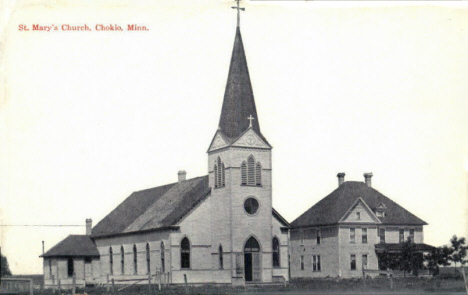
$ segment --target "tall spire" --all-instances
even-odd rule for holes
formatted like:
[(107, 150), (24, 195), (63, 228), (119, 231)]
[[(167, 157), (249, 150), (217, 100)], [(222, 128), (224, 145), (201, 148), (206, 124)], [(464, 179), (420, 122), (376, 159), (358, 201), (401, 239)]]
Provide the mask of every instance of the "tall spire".
[(227, 82), (225, 92), (219, 125), (220, 130), (228, 137), (233, 140), (239, 136), (250, 127), (259, 135), (264, 139), (260, 131), (259, 121), (256, 108), (251, 83), (241, 35), (240, 28), (237, 27)]

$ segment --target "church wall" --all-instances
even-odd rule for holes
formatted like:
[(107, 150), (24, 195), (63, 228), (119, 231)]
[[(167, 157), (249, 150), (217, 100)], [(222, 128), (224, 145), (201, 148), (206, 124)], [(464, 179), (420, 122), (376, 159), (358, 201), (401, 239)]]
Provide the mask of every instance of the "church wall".
[(285, 281), (289, 281), (289, 266), (288, 268), (289, 260), (289, 235), (287, 231), (282, 232), (280, 228), (285, 226), (280, 223), (277, 219), (273, 217), (272, 224), (272, 237), (277, 237), (280, 242), (280, 267), (274, 267), (272, 272), (273, 280), (283, 277)]
[[(212, 224), (209, 217), (213, 214), (212, 205), (212, 195), (203, 201), (186, 216), (183, 220), (179, 222), (180, 231), (171, 234), (172, 272), (172, 283), (184, 283), (185, 280), (184, 275), (186, 276), (188, 283), (200, 283), (216, 281), (218, 283), (230, 283), (230, 277), (228, 272), (219, 270), (218, 264), (213, 268), (212, 257), (212, 244), (211, 240)], [(181, 269), (181, 250), (180, 245), (183, 238), (187, 237), (190, 240), (190, 269)], [(225, 261), (225, 267), (230, 265)]]
[[(100, 238), (95, 240), (96, 245), (100, 254), (100, 281), (107, 284), (107, 277), (115, 279), (117, 284), (119, 279), (145, 278), (149, 275), (147, 273), (146, 250), (146, 244), (149, 243), (150, 249), (150, 265), (151, 273), (154, 274), (161, 271), (161, 242), (164, 242), (165, 248), (165, 272), (170, 272), (170, 258), (169, 241), (170, 231), (155, 231), (129, 235), (106, 238)], [(137, 246), (137, 273), (134, 272), (133, 255), (133, 245)], [(120, 252), (121, 246), (124, 246), (124, 273), (121, 272), (121, 254)], [(109, 249), (112, 246), (113, 253), (113, 274), (111, 274), (110, 267), (110, 262)]]
[[(335, 226), (331, 227), (324, 227), (301, 229), (292, 229), (290, 234), (291, 254), (291, 278), (312, 277), (324, 277), (328, 276), (335, 277), (339, 276), (339, 270), (337, 266), (339, 265), (339, 243), (338, 228)], [(313, 270), (313, 255), (320, 256), (321, 270)], [(320, 244), (317, 243), (317, 229), (320, 229)], [(301, 257), (303, 255), (304, 269), (301, 269)]]
[[(233, 253), (243, 253), (245, 243), (250, 236), (254, 236), (258, 240), (262, 252), (261, 263), (263, 271), (261, 280), (265, 282), (272, 282), (272, 234), (271, 230), (272, 224), (272, 208), (271, 163), (271, 150), (265, 150), (242, 148), (232, 148), (229, 159), (231, 167), (236, 167), (231, 174), (231, 180), (233, 184), (231, 188), (232, 192), (231, 202), (232, 220), (232, 226), (233, 230), (232, 234), (233, 248)], [(250, 155), (254, 155), (256, 162), (261, 162), (262, 168), (262, 187), (241, 186), (241, 175), (240, 166)], [(253, 215), (247, 214), (244, 209), (244, 203), (247, 198), (253, 196), (259, 201), (260, 205), (257, 213)]]
[[(231, 197), (232, 175), (237, 170), (231, 166), (229, 149), (221, 149), (209, 154), (208, 159), (209, 182), (212, 189), (211, 196), (211, 201), (212, 211), (210, 215), (212, 228), (211, 235), (212, 246), (211, 249), (211, 265), (213, 269), (219, 269), (219, 256), (216, 254), (220, 244), (223, 248), (223, 252), (227, 252), (224, 256), (224, 270), (231, 270), (231, 263), (232, 259), (231, 255), (232, 251), (231, 244), (231, 208), (230, 201)], [(225, 187), (215, 188), (214, 173), (214, 164), (218, 157), (224, 162), (225, 168)]]

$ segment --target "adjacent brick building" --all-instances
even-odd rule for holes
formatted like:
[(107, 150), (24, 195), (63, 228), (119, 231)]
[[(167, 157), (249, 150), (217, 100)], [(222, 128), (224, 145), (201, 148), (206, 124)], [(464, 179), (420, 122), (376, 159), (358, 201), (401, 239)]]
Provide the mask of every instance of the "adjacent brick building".
[(338, 173), (338, 188), (310, 208), (291, 223), (292, 228), (290, 232), (291, 268), (291, 277), (353, 277), (362, 276), (362, 267), (375, 270), (383, 267), (379, 262), (379, 254), (384, 252), (391, 253), (397, 253), (401, 251), (403, 242), (411, 239), (419, 253), (431, 250), (432, 247), (423, 243), (423, 227), (426, 223), (375, 189), (371, 187), (371, 173), (364, 174), (366, 182), (344, 181), (345, 173)]

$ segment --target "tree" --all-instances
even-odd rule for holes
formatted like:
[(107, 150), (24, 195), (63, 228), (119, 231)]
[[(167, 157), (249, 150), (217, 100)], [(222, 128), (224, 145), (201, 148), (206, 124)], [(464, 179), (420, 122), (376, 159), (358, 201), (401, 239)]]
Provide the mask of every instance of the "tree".
[(463, 265), (468, 261), (464, 259), (466, 257), (468, 248), (466, 245), (465, 247), (466, 239), (463, 237), (458, 238), (455, 234), (450, 241), (451, 243), (451, 247), (453, 251), (451, 253), (449, 257), (450, 260), (454, 262), (456, 268), (458, 262), (462, 265)]
[(427, 263), (428, 268), (432, 275), (438, 275), (439, 273), (439, 265), (446, 266), (450, 265), (451, 264), (449, 260), (450, 255), (452, 254), (453, 250), (452, 248), (445, 245), (437, 248), (435, 248), (429, 253), (424, 256), (424, 258)]
[(9, 266), (7, 258), (3, 255), (1, 255), (0, 260), (0, 276), (2, 277), (7, 276), (11, 276), (12, 274), (9, 268)]
[(412, 240), (409, 237), (408, 240), (402, 244), (402, 248), (401, 253), (399, 258), (400, 264), (400, 269), (404, 271), (404, 276), (406, 276), (406, 272), (411, 273), (416, 276), (419, 276), (419, 271), (422, 267), (423, 263), (423, 255), (421, 252), (417, 252), (416, 246)]

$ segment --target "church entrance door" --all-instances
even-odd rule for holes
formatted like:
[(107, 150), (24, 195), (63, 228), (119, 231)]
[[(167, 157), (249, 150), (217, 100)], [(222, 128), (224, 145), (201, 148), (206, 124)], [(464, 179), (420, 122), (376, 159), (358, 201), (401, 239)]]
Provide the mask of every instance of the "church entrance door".
[(261, 277), (260, 254), (260, 247), (258, 241), (252, 236), (246, 243), (244, 249), (244, 255), (245, 277), (246, 282), (252, 282), (252, 281), (256, 282), (261, 281)]

